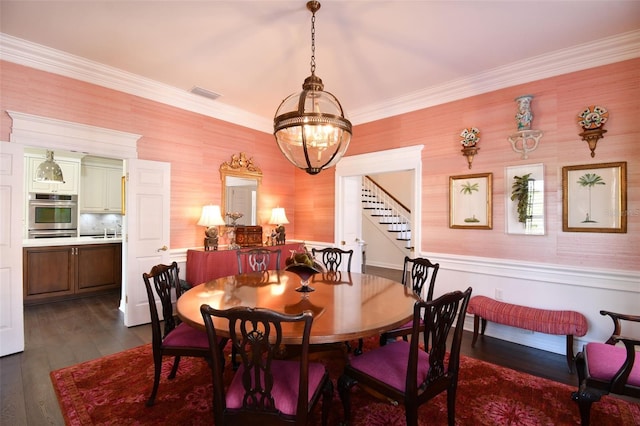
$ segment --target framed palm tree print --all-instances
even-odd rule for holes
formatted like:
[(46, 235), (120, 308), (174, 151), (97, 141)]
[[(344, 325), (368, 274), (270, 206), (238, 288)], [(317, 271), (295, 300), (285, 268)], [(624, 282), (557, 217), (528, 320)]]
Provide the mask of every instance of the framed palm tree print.
[(627, 233), (626, 162), (616, 162), (587, 165), (569, 166), (563, 167), (563, 231), (572, 232)]
[(484, 174), (475, 174), (454, 176), (450, 176), (450, 198), (450, 221), (449, 228), (476, 229), (492, 229), (492, 173), (486, 173)]

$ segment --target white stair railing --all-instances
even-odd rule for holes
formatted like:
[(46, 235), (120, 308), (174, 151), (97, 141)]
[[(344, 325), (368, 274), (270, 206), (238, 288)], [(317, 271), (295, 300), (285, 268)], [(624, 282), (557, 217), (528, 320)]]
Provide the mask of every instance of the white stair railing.
[(363, 208), (368, 211), (371, 216), (376, 218), (379, 224), (386, 226), (388, 232), (392, 232), (396, 234), (395, 240), (403, 241), (406, 248), (411, 248), (411, 212), (403, 205), (372, 180), (366, 176), (363, 178), (362, 195)]

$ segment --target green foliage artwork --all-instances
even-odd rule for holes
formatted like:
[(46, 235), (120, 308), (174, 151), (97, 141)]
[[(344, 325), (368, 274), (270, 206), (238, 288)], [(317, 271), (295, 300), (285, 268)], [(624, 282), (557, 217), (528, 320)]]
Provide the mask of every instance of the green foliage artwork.
[(530, 201), (530, 196), (534, 195), (530, 193), (530, 188), (532, 188), (531, 184), (535, 179), (531, 178), (531, 173), (520, 176), (514, 176), (514, 181), (512, 185), (511, 200), (513, 201), (517, 201), (517, 205), (518, 221), (522, 223), (526, 223), (527, 219), (531, 218), (532, 214), (531, 215), (532, 204)]

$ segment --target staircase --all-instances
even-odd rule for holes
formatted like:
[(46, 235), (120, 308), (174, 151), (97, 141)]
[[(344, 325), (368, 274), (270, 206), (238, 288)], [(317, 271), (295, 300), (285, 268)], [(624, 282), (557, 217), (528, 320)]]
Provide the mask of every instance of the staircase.
[(365, 212), (389, 234), (391, 240), (399, 247), (408, 251), (413, 247), (411, 236), (411, 214), (410, 210), (367, 176), (363, 177), (362, 192), (362, 205)]

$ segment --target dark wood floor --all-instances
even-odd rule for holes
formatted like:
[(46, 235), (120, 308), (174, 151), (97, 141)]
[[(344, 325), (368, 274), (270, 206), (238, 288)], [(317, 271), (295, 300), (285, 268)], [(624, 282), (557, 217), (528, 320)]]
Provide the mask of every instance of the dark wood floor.
[[(51, 371), (121, 351), (150, 342), (152, 334), (148, 325), (128, 328), (123, 325), (123, 314), (118, 310), (119, 294), (114, 293), (96, 297), (25, 307), (25, 352), (0, 358), (0, 424), (29, 426), (60, 425), (64, 424), (49, 375)], [(479, 341), (475, 348), (471, 349), (471, 333), (465, 332), (462, 349), (462, 354), (532, 374), (572, 385), (576, 385), (576, 375), (569, 374), (564, 355), (555, 354), (487, 337)], [(366, 272), (388, 276), (399, 281), (400, 272), (368, 267)]]

